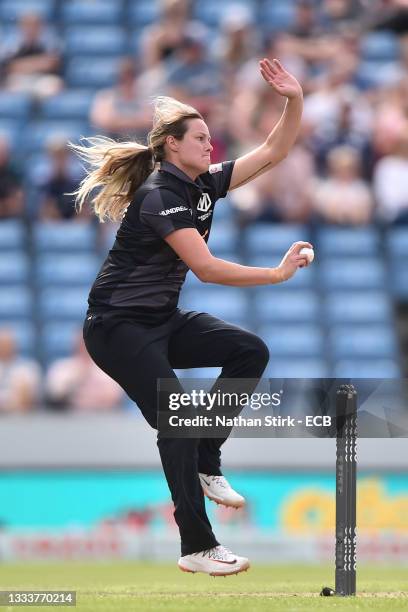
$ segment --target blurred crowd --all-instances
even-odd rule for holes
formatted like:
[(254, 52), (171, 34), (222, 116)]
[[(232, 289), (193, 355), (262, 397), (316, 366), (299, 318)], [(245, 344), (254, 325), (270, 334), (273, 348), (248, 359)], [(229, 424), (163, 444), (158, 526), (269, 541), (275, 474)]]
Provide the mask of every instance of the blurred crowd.
[[(119, 139), (136, 138), (143, 143), (151, 125), (152, 109), (151, 100), (154, 95), (171, 95), (194, 106), (203, 114), (212, 135), (213, 163), (240, 156), (262, 142), (275, 125), (286, 102), (262, 81), (257, 67), (261, 57), (278, 58), (303, 86), (305, 102), (301, 131), (291, 154), (276, 168), (229, 195), (234, 221), (241, 229), (253, 222), (296, 222), (310, 224), (328, 223), (348, 226), (406, 224), (408, 220), (408, 2), (404, 0), (293, 0), (294, 15), (289, 28), (268, 30), (259, 23), (260, 5), (267, 11), (273, 0), (229, 3), (216, 28), (197, 19), (193, 0), (159, 0), (159, 18), (142, 30), (133, 55), (122, 57), (113, 86), (95, 92), (89, 111), (90, 134), (103, 133)], [(32, 173), (0, 129), (0, 220), (21, 218), (29, 224), (39, 220), (77, 220), (72, 195), (82, 177), (83, 169), (71, 155), (62, 134), (44, 143), (43, 162)], [(24, 411), (45, 398), (51, 407), (68, 404), (79, 409), (89, 406), (120, 405), (120, 390), (111, 382), (101, 379), (79, 344), (73, 357), (51, 366), (43, 382), (36, 364), (17, 358), (10, 331), (0, 331), (0, 410)], [(45, 22), (37, 13), (21, 15), (12, 36), (0, 39), (0, 84), (2, 92), (26, 92), (36, 106), (66, 90), (64, 37), (53, 24)], [(35, 192), (35, 203), (29, 200)]]

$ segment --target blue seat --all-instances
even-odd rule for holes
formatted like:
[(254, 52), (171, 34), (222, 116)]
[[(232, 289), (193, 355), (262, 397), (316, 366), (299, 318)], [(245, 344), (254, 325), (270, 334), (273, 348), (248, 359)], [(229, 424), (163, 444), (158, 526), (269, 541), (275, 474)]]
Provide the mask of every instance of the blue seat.
[(392, 359), (373, 359), (365, 358), (363, 359), (346, 359), (338, 361), (334, 367), (334, 377), (339, 378), (401, 378), (401, 369), (399, 363)]
[(222, 256), (222, 254), (233, 252), (237, 250), (238, 237), (236, 227), (231, 222), (224, 220), (225, 221), (220, 221), (212, 226), (210, 236), (208, 241), (208, 245), (212, 253), (217, 256)]
[(39, 256), (36, 266), (35, 276), (38, 285), (44, 287), (48, 285), (59, 286), (69, 286), (82, 285), (90, 287), (95, 278), (100, 266), (100, 259), (95, 255), (91, 253), (84, 253), (86, 254), (46, 255)]
[(28, 13), (35, 13), (41, 16), (46, 21), (50, 21), (53, 17), (55, 9), (55, 4), (54, 0), (3, 0), (0, 4), (0, 22), (15, 22), (21, 15)]
[(398, 68), (396, 62), (392, 61), (387, 62), (375, 60), (377, 61), (364, 61), (360, 62), (356, 75), (356, 77), (360, 82), (362, 86), (366, 89), (383, 87), (387, 85), (393, 84), (398, 77)]
[(273, 286), (269, 292), (258, 290), (255, 293), (252, 312), (258, 324), (282, 322), (318, 322), (320, 318), (320, 303), (317, 294), (310, 290), (282, 290), (275, 292)]
[(87, 223), (74, 222), (70, 221), (66, 222), (57, 222), (37, 223), (34, 227), (33, 236), (34, 246), (37, 252), (69, 252), (67, 253), (86, 251), (91, 252), (95, 251), (96, 241), (95, 227)]
[(327, 378), (330, 374), (329, 366), (325, 360), (320, 358), (303, 357), (300, 359), (296, 359), (292, 357), (287, 359), (271, 359), (265, 371), (264, 376), (274, 378), (303, 378), (307, 379), (312, 378)]
[(316, 324), (298, 324), (284, 325), (270, 325), (264, 326), (258, 329), (258, 334), (268, 346), (270, 350), (271, 358), (295, 356), (293, 357), (321, 357), (324, 352), (324, 338), (322, 330), (320, 326)]
[(0, 95), (0, 117), (8, 119), (14, 119), (27, 120), (31, 109), (31, 98), (26, 94), (17, 93), (1, 92)]
[(48, 323), (44, 325), (40, 336), (40, 350), (43, 361), (47, 364), (54, 360), (72, 355), (75, 348), (75, 343), (81, 332), (81, 327), (78, 323), (72, 322), (59, 322)]
[(403, 301), (408, 301), (408, 271), (407, 264), (406, 260), (397, 259), (390, 262), (390, 283), (392, 295), (394, 298)]
[(0, 258), (0, 285), (16, 285), (28, 282), (29, 279), (30, 263), (29, 259), (26, 253), (22, 251), (2, 251)]
[(367, 291), (361, 292), (347, 291), (339, 292), (332, 292), (325, 300), (325, 313), (329, 324), (338, 323), (390, 323), (393, 319), (393, 314), (388, 294), (378, 291)]
[[(275, 285), (273, 291), (284, 289), (305, 288), (311, 288), (315, 286), (316, 282), (316, 266), (313, 265), (297, 271), (295, 275), (285, 283)], [(264, 255), (250, 255), (246, 261), (245, 265), (257, 267), (267, 267), (276, 266), (280, 263), (283, 253), (282, 254)], [(270, 288), (265, 287), (265, 291), (270, 290)]]
[(94, 96), (94, 92), (87, 90), (69, 90), (43, 100), (41, 107), (41, 114), (44, 119), (56, 119), (69, 120), (74, 119), (87, 121), (91, 104)]
[(22, 147), (27, 154), (33, 153), (46, 146), (49, 141), (55, 138), (68, 141), (78, 141), (80, 137), (87, 134), (89, 129), (86, 123), (82, 121), (53, 119), (45, 120), (31, 121), (29, 130), (26, 130), (21, 140)]
[(91, 1), (85, 0), (72, 0), (63, 3), (61, 10), (61, 17), (64, 24), (76, 24), (81, 25), (85, 24), (96, 25), (112, 25), (119, 24), (123, 14), (123, 3), (119, 0), (95, 0)]
[(85, 316), (87, 308), (87, 300), (89, 292), (89, 288), (72, 288), (66, 289), (58, 287), (59, 288), (47, 288), (40, 292), (39, 301), (39, 312), (40, 320), (44, 323), (58, 320), (62, 320), (81, 323)]
[(130, 2), (129, 9), (127, 15), (127, 22), (132, 26), (141, 28), (158, 20), (159, 16), (159, 4), (157, 1), (147, 0), (139, 0), (136, 2)]
[(389, 229), (387, 234), (386, 241), (388, 252), (391, 257), (408, 256), (408, 227), (397, 227)]
[(183, 308), (190, 310), (195, 310), (201, 312), (207, 312), (212, 315), (220, 318), (232, 323), (239, 324), (247, 319), (247, 298), (245, 294), (242, 290), (235, 288), (229, 288), (204, 286), (201, 288), (182, 291), (180, 303)]
[(198, 368), (182, 369), (174, 370), (179, 379), (195, 378), (198, 379), (206, 379), (215, 380), (219, 375), (221, 371), (220, 367), (206, 367), (202, 368)]
[(68, 28), (65, 33), (65, 51), (68, 56), (79, 55), (122, 55), (126, 54), (128, 50), (127, 37), (123, 28), (118, 26), (102, 26), (94, 27), (81, 25)]
[(366, 228), (349, 228), (325, 227), (318, 230), (315, 247), (316, 249), (316, 257), (320, 259), (323, 255), (334, 256), (338, 254), (342, 256), (349, 256), (373, 255), (378, 254), (380, 245), (380, 238), (379, 231), (375, 228), (368, 227)]
[(121, 59), (116, 56), (110, 56), (105, 57), (77, 56), (68, 60), (66, 72), (66, 79), (69, 87), (76, 88), (107, 88), (112, 86), (117, 78), (119, 66)]
[(13, 250), (25, 248), (26, 234), (26, 229), (22, 222), (18, 220), (5, 220), (0, 222), (0, 251), (4, 249), (7, 250)]
[(383, 261), (374, 257), (344, 258), (336, 257), (326, 259), (319, 264), (318, 272), (320, 283), (323, 288), (329, 290), (346, 288), (355, 289), (380, 289), (386, 286), (387, 279), (386, 270)]
[(309, 232), (304, 226), (293, 224), (254, 224), (247, 229), (245, 239), (245, 243), (248, 253), (253, 255), (274, 253), (282, 257), (293, 243), (300, 240), (305, 241), (309, 241)]
[(397, 36), (391, 31), (374, 31), (367, 34), (361, 39), (360, 46), (360, 51), (362, 58), (366, 61), (395, 61), (398, 59), (400, 52), (399, 41)]
[(24, 286), (14, 287), (16, 286), (2, 286), (0, 289), (0, 319), (28, 319), (32, 318), (33, 310), (33, 305), (32, 294), (28, 287)]
[(393, 358), (398, 358), (398, 345), (393, 328), (389, 325), (383, 325), (342, 325), (336, 326), (330, 331), (329, 342), (333, 359), (368, 357)]
[(275, 0), (272, 2), (265, 0), (260, 6), (258, 15), (259, 19), (259, 23), (263, 25), (269, 31), (287, 31), (294, 25), (295, 17), (295, 8), (294, 3), (281, 0)]
[(0, 321), (0, 328), (6, 328), (11, 330), (15, 338), (17, 347), (18, 354), (27, 357), (32, 357), (36, 352), (36, 338), (35, 327), (32, 322), (27, 320), (6, 319)]
[(9, 144), (12, 151), (17, 151), (19, 144), (19, 139), (23, 126), (23, 122), (19, 120), (15, 119), (4, 119), (0, 118), (0, 136), (5, 138)]

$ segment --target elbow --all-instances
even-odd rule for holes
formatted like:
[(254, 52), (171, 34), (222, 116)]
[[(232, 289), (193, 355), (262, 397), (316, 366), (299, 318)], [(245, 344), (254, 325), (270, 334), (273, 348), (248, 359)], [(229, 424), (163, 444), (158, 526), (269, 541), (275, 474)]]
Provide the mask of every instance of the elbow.
[(214, 264), (213, 259), (201, 265), (197, 270), (194, 270), (194, 272), (197, 277), (201, 282), (206, 283), (214, 282)]

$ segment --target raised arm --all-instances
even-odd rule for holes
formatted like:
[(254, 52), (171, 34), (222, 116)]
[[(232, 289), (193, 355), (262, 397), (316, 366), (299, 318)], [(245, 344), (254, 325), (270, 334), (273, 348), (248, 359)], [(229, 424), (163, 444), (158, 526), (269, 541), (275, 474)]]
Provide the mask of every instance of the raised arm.
[(308, 265), (307, 256), (298, 254), (303, 247), (312, 247), (309, 242), (297, 242), (292, 245), (284, 256), (278, 267), (274, 268), (262, 268), (245, 266), (217, 258), (212, 255), (198, 231), (192, 228), (184, 228), (175, 231), (168, 235), (165, 239), (170, 246), (201, 281), (223, 285), (238, 286), (253, 286), (279, 283), (291, 278), (299, 267), (304, 267)]
[(236, 160), (231, 178), (230, 191), (254, 179), (276, 165), (287, 156), (296, 139), (299, 130), (303, 107), (303, 98), (302, 89), (295, 77), (285, 70), (277, 59), (270, 61), (265, 58), (259, 62), (260, 72), (265, 81), (280, 95), (287, 98), (285, 108), (280, 119), (263, 144)]

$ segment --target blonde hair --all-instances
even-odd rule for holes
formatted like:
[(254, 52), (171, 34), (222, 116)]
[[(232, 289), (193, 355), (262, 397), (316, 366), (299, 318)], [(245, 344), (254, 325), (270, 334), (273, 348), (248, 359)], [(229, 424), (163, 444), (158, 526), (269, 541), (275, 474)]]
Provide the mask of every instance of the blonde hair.
[(74, 193), (77, 211), (79, 212), (94, 190), (99, 190), (91, 201), (95, 213), (101, 222), (107, 220), (120, 221), (134, 194), (153, 171), (157, 162), (164, 160), (166, 138), (170, 135), (181, 141), (188, 128), (186, 120), (203, 117), (197, 110), (170, 97), (161, 96), (154, 99), (153, 126), (147, 137), (148, 147), (134, 141), (119, 142), (105, 136), (98, 136), (80, 139), (85, 145), (69, 143), (69, 147), (78, 154), (88, 167), (86, 175)]

